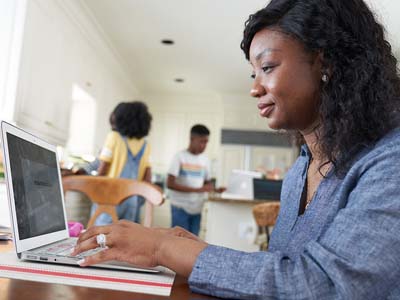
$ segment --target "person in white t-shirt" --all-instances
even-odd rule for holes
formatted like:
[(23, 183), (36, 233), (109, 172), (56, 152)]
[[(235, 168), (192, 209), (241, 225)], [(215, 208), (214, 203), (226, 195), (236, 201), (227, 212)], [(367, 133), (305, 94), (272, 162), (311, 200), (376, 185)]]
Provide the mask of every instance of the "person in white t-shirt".
[(167, 186), (170, 190), (169, 195), (171, 203), (172, 227), (179, 226), (189, 231), (194, 234), (198, 235), (200, 227), (201, 215), (202, 208), (208, 192), (213, 191), (214, 188), (211, 182), (210, 173), (210, 165), (207, 156), (203, 154), (208, 142), (210, 132), (206, 126), (198, 124), (191, 127), (190, 138), (190, 143), (188, 148), (177, 153), (173, 159), (168, 172)]

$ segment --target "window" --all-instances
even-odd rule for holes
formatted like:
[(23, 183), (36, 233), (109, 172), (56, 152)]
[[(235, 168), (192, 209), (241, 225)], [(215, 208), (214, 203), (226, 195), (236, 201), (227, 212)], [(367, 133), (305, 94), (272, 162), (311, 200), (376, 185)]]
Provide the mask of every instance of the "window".
[(72, 155), (95, 155), (94, 150), (95, 127), (97, 111), (97, 104), (94, 98), (76, 84), (74, 83), (72, 93), (72, 102), (70, 119), (69, 136), (67, 144), (67, 148)]

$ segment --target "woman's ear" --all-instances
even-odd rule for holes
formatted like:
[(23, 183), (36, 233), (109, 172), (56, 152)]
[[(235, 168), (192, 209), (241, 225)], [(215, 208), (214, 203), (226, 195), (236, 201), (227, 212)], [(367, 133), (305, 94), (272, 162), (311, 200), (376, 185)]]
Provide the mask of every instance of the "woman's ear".
[(324, 58), (324, 55), (322, 51), (319, 51), (317, 55), (314, 63), (317, 63), (320, 69), (321, 79), (321, 81), (325, 83), (328, 82), (331, 77), (332, 71), (331, 73), (331, 69), (327, 64)]

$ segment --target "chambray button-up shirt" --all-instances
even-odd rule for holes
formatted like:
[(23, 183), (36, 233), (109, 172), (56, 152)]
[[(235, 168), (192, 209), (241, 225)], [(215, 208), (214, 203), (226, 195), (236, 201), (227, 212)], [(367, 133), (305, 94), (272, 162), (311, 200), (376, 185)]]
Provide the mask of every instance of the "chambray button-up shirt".
[(340, 179), (331, 172), (322, 180), (312, 201), (303, 215), (298, 215), (301, 195), (304, 188), (310, 153), (304, 145), (301, 154), (285, 178), (281, 195), (281, 210), (272, 235), (268, 252), (248, 253), (211, 245), (206, 248), (200, 253), (189, 279), (190, 286), (193, 291), (231, 299), (385, 299), (400, 299), (400, 128), (389, 133), (374, 146), (364, 150), (357, 157), (344, 178)]

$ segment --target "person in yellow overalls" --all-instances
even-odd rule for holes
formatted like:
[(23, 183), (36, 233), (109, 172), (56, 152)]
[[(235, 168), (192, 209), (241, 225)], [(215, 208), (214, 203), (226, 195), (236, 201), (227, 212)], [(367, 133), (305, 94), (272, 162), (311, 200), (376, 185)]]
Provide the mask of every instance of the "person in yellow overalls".
[[(99, 176), (107, 176), (113, 178), (125, 178), (141, 180), (151, 182), (151, 168), (149, 159), (150, 155), (150, 146), (145, 139), (149, 132), (152, 119), (147, 107), (143, 102), (136, 101), (134, 102), (123, 102), (117, 105), (110, 117), (110, 122), (113, 126), (113, 130), (107, 136), (99, 158), (100, 162), (98, 173)], [(144, 203), (144, 199), (137, 196), (132, 196), (123, 201), (117, 208), (118, 218), (138, 222), (140, 218), (140, 208)], [(95, 225), (100, 225), (111, 224), (112, 220), (110, 215), (103, 213), (96, 220)], [(92, 213), (94, 213), (96, 207), (94, 204), (92, 208)]]

